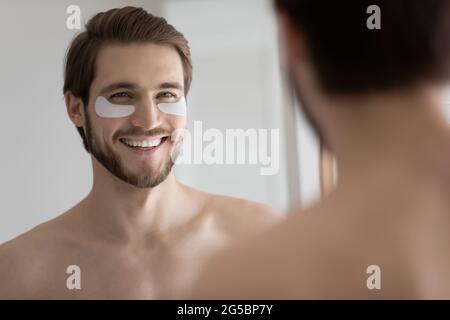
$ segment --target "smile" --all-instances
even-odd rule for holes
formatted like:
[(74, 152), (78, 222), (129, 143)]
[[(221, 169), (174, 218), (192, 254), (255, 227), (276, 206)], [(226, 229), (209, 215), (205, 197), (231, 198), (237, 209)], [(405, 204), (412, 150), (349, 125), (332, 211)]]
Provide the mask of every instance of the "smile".
[(147, 153), (156, 149), (160, 146), (166, 141), (168, 137), (162, 137), (160, 138), (148, 140), (135, 140), (123, 138), (119, 139), (119, 141), (130, 149), (134, 151), (137, 151), (141, 153), (143, 152)]

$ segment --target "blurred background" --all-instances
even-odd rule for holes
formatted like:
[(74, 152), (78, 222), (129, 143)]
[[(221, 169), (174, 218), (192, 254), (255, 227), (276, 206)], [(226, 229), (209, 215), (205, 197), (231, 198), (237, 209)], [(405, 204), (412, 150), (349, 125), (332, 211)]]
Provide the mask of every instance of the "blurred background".
[[(280, 136), (279, 167), (278, 173), (268, 176), (260, 175), (260, 165), (179, 165), (174, 168), (179, 181), (204, 191), (250, 199), (268, 204), (285, 212), (292, 207), (307, 206), (320, 196), (320, 155), (318, 142), (294, 101), (292, 93), (285, 87), (279, 64), (276, 24), (271, 0), (165, 0), (161, 1), (89, 0), (70, 1), (62, 0), (0, 0), (0, 76), (2, 123), (0, 130), (4, 138), (0, 162), (0, 173), (2, 180), (0, 187), (0, 243), (12, 238), (49, 219), (53, 218), (72, 207), (89, 193), (92, 183), (91, 157), (83, 150), (81, 139), (67, 115), (62, 92), (64, 55), (71, 40), (79, 30), (70, 30), (66, 27), (67, 9), (72, 4), (81, 8), (82, 25), (97, 12), (129, 5), (142, 7), (153, 14), (163, 16), (188, 38), (190, 44), (194, 68), (192, 87), (188, 97), (188, 129), (192, 130), (194, 121), (202, 120), (204, 132), (207, 128), (228, 129), (279, 129)], [(450, 119), (450, 91), (444, 95)]]

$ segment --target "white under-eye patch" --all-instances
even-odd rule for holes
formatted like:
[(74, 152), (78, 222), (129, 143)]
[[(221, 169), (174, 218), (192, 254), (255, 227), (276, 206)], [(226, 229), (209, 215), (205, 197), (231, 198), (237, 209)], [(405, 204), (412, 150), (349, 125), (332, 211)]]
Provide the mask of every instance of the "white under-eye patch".
[[(95, 106), (95, 110), (98, 116), (105, 118), (116, 118), (125, 117), (129, 116), (135, 112), (136, 107), (132, 105), (127, 105), (113, 104), (106, 99), (106, 98), (102, 96), (98, 96), (96, 100)], [(171, 103), (162, 103), (158, 104), (159, 110), (167, 114), (179, 116), (185, 116), (187, 108), (185, 98), (183, 95), (177, 102)]]
[(186, 103), (185, 98), (183, 95), (177, 102), (171, 103), (162, 103), (158, 104), (158, 108), (163, 112), (171, 115), (184, 116), (186, 115), (187, 111)]
[(135, 107), (132, 105), (125, 105), (113, 104), (109, 102), (106, 98), (102, 96), (98, 96), (96, 100), (95, 106), (95, 110), (98, 116), (105, 118), (114, 118), (127, 117), (135, 112)]

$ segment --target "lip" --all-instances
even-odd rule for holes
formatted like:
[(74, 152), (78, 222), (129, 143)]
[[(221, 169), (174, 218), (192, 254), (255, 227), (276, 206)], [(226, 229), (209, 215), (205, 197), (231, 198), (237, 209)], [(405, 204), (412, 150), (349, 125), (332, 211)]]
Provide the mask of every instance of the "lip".
[[(163, 136), (160, 138), (162, 139), (161, 143), (157, 146), (147, 150), (139, 147), (135, 148), (136, 147), (131, 147), (125, 144), (124, 142), (120, 141), (121, 137), (119, 140), (121, 144), (130, 151), (138, 155), (150, 155), (156, 152), (160, 147), (166, 143), (167, 137)], [(158, 138), (154, 139), (151, 140), (153, 140), (160, 139)], [(123, 138), (125, 139), (127, 139), (128, 138)]]
[(119, 140), (124, 139), (135, 141), (152, 141), (165, 138), (169, 136), (167, 135), (160, 135), (158, 136), (153, 136), (149, 137), (147, 136), (135, 137), (137, 136), (131, 137), (120, 137)]

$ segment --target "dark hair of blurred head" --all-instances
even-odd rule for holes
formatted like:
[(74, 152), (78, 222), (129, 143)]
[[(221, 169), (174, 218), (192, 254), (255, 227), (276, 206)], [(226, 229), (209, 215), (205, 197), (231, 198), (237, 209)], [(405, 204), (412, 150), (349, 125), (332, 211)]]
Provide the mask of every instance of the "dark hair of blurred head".
[[(360, 94), (372, 91), (391, 90), (423, 83), (447, 81), (450, 73), (450, 0), (375, 0), (371, 1), (359, 0), (332, 1), (320, 0), (275, 0), (276, 9), (287, 14), (296, 28), (304, 37), (321, 87), (327, 92), (333, 94)], [(366, 23), (371, 14), (366, 12), (369, 5), (376, 5), (380, 8), (381, 18), (381, 29), (368, 29)]]

